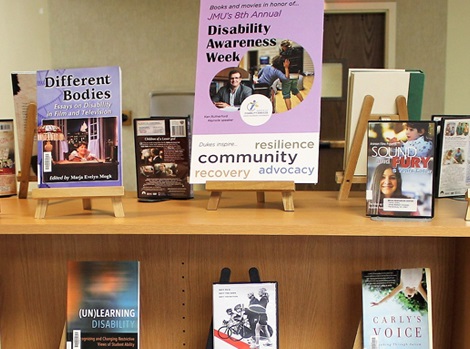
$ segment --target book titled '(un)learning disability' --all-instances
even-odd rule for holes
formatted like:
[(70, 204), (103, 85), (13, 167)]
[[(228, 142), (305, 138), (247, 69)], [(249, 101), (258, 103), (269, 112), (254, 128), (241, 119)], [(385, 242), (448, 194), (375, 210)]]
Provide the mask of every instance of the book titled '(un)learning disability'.
[(140, 291), (139, 284), (139, 261), (68, 261), (67, 293), (67, 349), (129, 348), (139, 349), (139, 295)]

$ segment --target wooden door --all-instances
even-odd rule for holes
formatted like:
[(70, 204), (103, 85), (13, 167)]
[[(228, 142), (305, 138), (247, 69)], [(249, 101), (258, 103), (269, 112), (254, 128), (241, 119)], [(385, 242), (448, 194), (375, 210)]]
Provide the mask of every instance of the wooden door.
[[(341, 144), (345, 137), (346, 110), (347, 98), (347, 77), (349, 68), (384, 68), (385, 56), (385, 13), (337, 13), (333, 14), (325, 14), (324, 23), (323, 63), (335, 65), (341, 69), (341, 91), (338, 96), (322, 97), (321, 106), (321, 128), (320, 137), (321, 141), (319, 171), (319, 180), (317, 185), (301, 185), (299, 189), (320, 190), (339, 190), (339, 185), (335, 181), (335, 172), (343, 170), (343, 162), (344, 150)], [(353, 185), (353, 191), (358, 189), (365, 190), (364, 186)], [(323, 79), (329, 78), (323, 74)]]

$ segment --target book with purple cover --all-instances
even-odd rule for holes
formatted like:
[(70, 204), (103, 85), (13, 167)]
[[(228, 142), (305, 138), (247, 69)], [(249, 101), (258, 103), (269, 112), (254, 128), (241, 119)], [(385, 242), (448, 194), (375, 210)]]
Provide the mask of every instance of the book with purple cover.
[(122, 186), (121, 134), (122, 118), (121, 93), (121, 72), (119, 66), (107, 67), (84, 68), (37, 71), (38, 136), (38, 188), (106, 186)]

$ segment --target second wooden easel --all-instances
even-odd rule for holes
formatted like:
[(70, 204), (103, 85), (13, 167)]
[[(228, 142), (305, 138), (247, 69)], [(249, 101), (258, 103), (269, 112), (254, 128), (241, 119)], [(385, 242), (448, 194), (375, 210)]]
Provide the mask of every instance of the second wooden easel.
[(211, 192), (207, 207), (207, 210), (217, 210), (223, 191), (255, 191), (257, 196), (257, 202), (261, 203), (265, 202), (265, 192), (270, 191), (277, 192), (281, 192), (284, 211), (293, 212), (294, 210), (293, 192), (295, 191), (295, 183), (292, 181), (208, 181), (206, 184), (206, 190)]
[(51, 199), (71, 199), (75, 198), (82, 199), (83, 209), (86, 210), (92, 210), (91, 200), (93, 198), (110, 198), (112, 202), (114, 216), (118, 218), (124, 217), (124, 211), (122, 203), (122, 198), (124, 195), (124, 186), (110, 186), (108, 187), (85, 187), (63, 188), (43, 188), (33, 189), (32, 194), (32, 198), (38, 200), (34, 218), (40, 219), (45, 218), (46, 213), (50, 198)]
[(31, 160), (33, 152), (34, 143), (36, 126), (37, 114), (37, 107), (35, 103), (29, 103), (27, 110), (27, 114), (24, 137), (23, 152), (20, 156), (21, 167), (21, 171), (18, 176), (19, 186), (18, 196), (21, 200), (27, 198), (29, 185), (30, 182), (37, 182), (37, 176), (30, 176)]
[(408, 113), (406, 99), (404, 96), (397, 96), (396, 100), (397, 110), (397, 114), (393, 115), (376, 114), (372, 114), (374, 99), (370, 94), (364, 97), (361, 111), (356, 128), (344, 172), (336, 172), (336, 182), (341, 184), (340, 190), (338, 196), (338, 200), (344, 200), (348, 198), (353, 183), (366, 183), (366, 176), (354, 176), (360, 153), (362, 149), (363, 140), (367, 133), (368, 121), (379, 120), (385, 118), (393, 120), (408, 120)]

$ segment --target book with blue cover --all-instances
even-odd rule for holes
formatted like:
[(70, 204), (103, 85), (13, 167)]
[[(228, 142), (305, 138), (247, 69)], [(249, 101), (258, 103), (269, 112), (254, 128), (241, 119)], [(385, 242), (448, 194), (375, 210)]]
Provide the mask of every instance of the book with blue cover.
[(101, 67), (38, 71), (36, 76), (37, 80), (38, 140), (38, 188), (106, 186), (122, 186), (121, 134), (122, 118), (121, 93), (121, 72), (119, 66)]
[(139, 315), (140, 307), (139, 296), (140, 292), (139, 275), (139, 261), (69, 261), (67, 267), (68, 274), (67, 279), (67, 315), (66, 332), (68, 349), (96, 349), (106, 347), (122, 347), (139, 349)]

